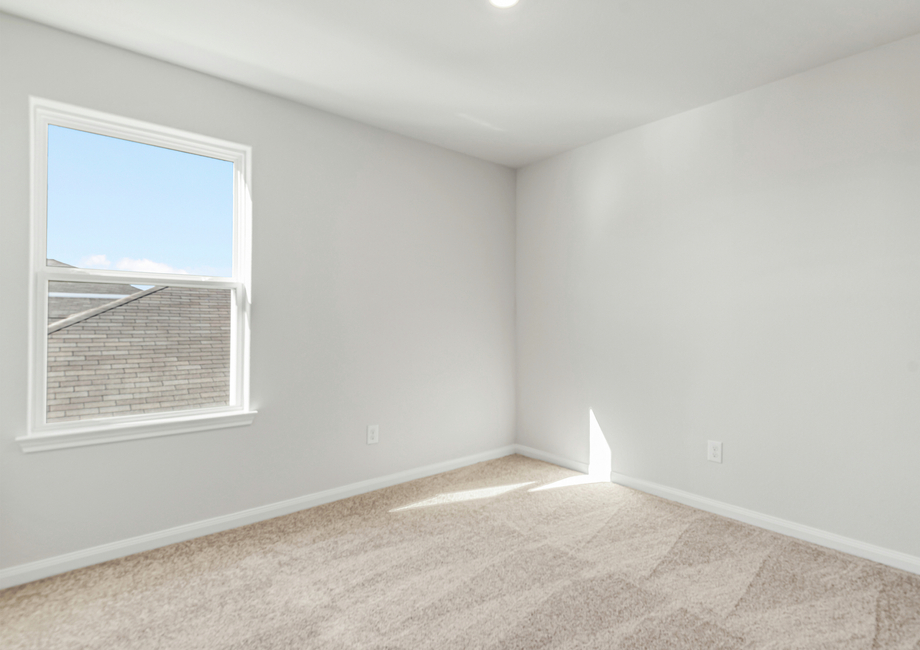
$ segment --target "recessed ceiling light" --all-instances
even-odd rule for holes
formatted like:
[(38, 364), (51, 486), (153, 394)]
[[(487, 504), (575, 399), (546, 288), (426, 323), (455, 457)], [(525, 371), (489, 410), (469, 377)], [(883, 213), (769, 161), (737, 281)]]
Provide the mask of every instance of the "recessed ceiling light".
[(499, 8), (509, 8), (517, 4), (519, 0), (489, 0), (492, 5)]

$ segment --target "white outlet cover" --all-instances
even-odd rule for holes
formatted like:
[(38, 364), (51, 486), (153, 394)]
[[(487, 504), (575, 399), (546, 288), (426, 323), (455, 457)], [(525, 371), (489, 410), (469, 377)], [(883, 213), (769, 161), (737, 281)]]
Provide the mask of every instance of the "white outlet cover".
[(379, 443), (379, 425), (369, 425), (367, 428), (367, 445)]
[(707, 455), (707, 460), (717, 463), (722, 463), (722, 442), (709, 440), (708, 442)]

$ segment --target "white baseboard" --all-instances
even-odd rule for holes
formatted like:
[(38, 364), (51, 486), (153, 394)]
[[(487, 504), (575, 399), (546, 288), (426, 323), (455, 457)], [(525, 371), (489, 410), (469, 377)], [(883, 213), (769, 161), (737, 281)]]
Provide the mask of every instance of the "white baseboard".
[(611, 472), (611, 482), (716, 514), (798, 539), (867, 559), (889, 566), (916, 574), (920, 574), (920, 557), (915, 556), (867, 543), (854, 539), (711, 499), (659, 484)]
[[(514, 444), (489, 451), (351, 484), (296, 498), (201, 521), (0, 570), (0, 590), (95, 564), (265, 520), (398, 484), (516, 453), (583, 473), (588, 471), (587, 463), (575, 461), (519, 444)], [(612, 473), (610, 481), (706, 511), (914, 573), (920, 575), (920, 558), (728, 504), (651, 482)]]
[(355, 483), (296, 498), (135, 537), (0, 570), (0, 590), (54, 575), (130, 555), (288, 514), (327, 503), (474, 464), (518, 453), (514, 444), (489, 451)]
[(512, 445), (515, 449), (515, 453), (531, 458), (564, 467), (582, 473), (588, 473), (588, 464), (572, 460), (520, 444)]

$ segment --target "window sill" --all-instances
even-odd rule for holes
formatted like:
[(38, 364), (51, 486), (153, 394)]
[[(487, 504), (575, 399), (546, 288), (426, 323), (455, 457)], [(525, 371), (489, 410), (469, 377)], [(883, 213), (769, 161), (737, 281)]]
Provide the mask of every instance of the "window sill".
[(16, 438), (24, 452), (28, 453), (154, 437), (164, 436), (251, 425), (258, 411), (225, 411), (176, 415), (154, 419), (113, 422), (106, 422), (97, 420), (77, 422), (21, 437)]

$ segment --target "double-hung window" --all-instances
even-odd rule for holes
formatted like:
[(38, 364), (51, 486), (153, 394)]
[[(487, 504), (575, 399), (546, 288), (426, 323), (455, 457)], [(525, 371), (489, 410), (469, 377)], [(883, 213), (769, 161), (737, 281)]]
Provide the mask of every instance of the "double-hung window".
[(17, 439), (26, 452), (246, 425), (255, 417), (249, 405), (250, 147), (47, 100), (31, 98), (32, 172), (29, 432)]

